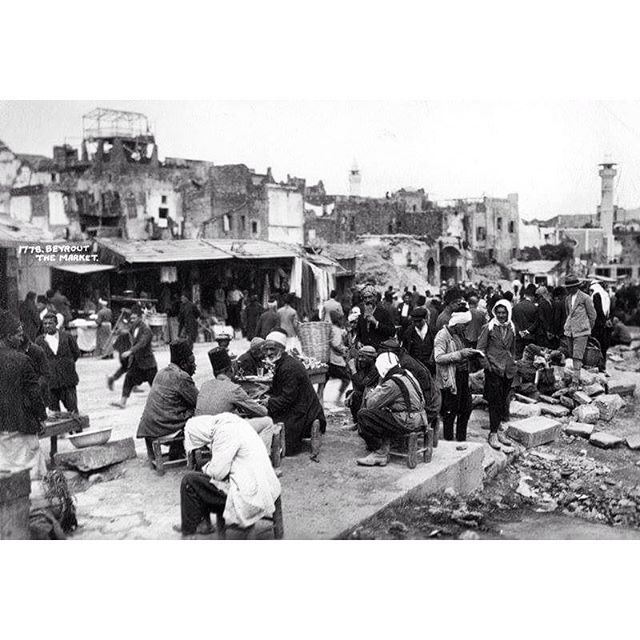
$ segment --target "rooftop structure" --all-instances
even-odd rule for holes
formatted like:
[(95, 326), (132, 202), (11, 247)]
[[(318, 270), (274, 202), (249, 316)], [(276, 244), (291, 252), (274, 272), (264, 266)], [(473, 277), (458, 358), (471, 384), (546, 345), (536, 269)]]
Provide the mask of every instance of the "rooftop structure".
[(149, 124), (148, 118), (142, 113), (115, 110), (104, 108), (97, 108), (82, 117), (83, 131), (83, 139), (88, 141), (117, 138), (148, 138), (151, 143), (154, 139)]

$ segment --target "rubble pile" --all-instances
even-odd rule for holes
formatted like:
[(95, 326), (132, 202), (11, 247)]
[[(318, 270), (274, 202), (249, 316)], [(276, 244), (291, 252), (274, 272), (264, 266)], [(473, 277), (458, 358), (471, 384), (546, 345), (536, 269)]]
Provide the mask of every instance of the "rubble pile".
[(566, 454), (558, 455), (542, 453), (535, 451), (525, 452), (518, 462), (519, 482), (516, 492), (524, 502), (530, 504), (538, 511), (557, 511), (564, 514), (616, 526), (640, 527), (640, 487), (627, 488), (621, 483), (606, 477), (610, 472), (610, 468), (588, 457), (584, 448), (578, 456)]

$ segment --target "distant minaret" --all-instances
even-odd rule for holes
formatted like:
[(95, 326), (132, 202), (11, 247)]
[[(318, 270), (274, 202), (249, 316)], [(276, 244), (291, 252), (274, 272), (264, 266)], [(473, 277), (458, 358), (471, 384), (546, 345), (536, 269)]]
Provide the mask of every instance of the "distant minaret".
[(355, 159), (349, 173), (349, 188), (350, 190), (349, 195), (354, 196), (361, 196), (361, 176), (359, 168)]
[(614, 239), (613, 235), (614, 215), (614, 179), (617, 174), (616, 163), (606, 159), (605, 162), (600, 164), (600, 169), (599, 174), (601, 178), (601, 202), (598, 208), (598, 219), (603, 231), (605, 252), (608, 260), (613, 258)]

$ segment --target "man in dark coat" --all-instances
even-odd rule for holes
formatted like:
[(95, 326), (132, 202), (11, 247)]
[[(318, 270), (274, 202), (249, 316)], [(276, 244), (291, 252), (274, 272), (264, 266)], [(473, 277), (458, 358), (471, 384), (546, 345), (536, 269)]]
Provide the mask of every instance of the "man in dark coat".
[(72, 318), (70, 302), (67, 297), (62, 294), (59, 290), (49, 290), (47, 293), (47, 298), (53, 305), (58, 313), (62, 314), (64, 318), (65, 328)]
[(256, 328), (255, 336), (265, 339), (268, 334), (280, 327), (280, 317), (277, 311), (277, 302), (275, 299), (271, 298), (268, 303), (268, 308), (260, 316)]
[(184, 292), (181, 297), (181, 302), (178, 314), (179, 330), (179, 336), (190, 340), (192, 344), (196, 342), (198, 334), (198, 318), (200, 317), (200, 313), (196, 305), (191, 302), (186, 294)]
[(198, 391), (192, 377), (196, 370), (196, 366), (191, 343), (185, 339), (178, 339), (170, 344), (171, 361), (168, 366), (163, 369), (156, 375), (139, 424), (136, 438), (155, 438), (172, 434), (183, 429), (187, 420), (194, 415), (198, 396)]
[(357, 321), (356, 333), (359, 341), (362, 345), (367, 345), (372, 346), (377, 349), (381, 342), (395, 335), (396, 329), (389, 312), (380, 304), (376, 304), (376, 294), (375, 289), (370, 285), (366, 285), (362, 292), (362, 299), (361, 314)]
[(60, 412), (60, 402), (64, 405), (67, 412), (78, 413), (77, 392), (78, 377), (75, 364), (80, 356), (80, 350), (74, 337), (63, 329), (57, 329), (57, 316), (53, 313), (48, 313), (43, 320), (44, 334), (37, 337), (36, 344), (44, 350), (48, 366), (48, 387), (49, 391), (48, 406), (51, 411)]
[(33, 366), (38, 377), (38, 382), (40, 389), (42, 399), (47, 406), (49, 400), (48, 384), (49, 372), (49, 368), (46, 355), (44, 349), (30, 340), (25, 333), (19, 348), (21, 352), (28, 356)]
[(257, 375), (259, 368), (263, 367), (262, 354), (263, 345), (265, 341), (261, 338), (255, 336), (251, 341), (249, 350), (238, 357), (235, 363), (234, 372), (242, 375)]
[(538, 336), (538, 329), (540, 321), (539, 316), (539, 311), (534, 301), (536, 290), (535, 284), (528, 284), (524, 291), (524, 296), (518, 303), (514, 305), (512, 313), (512, 319), (516, 329), (516, 359), (521, 358), (525, 347), (530, 344), (535, 344)]
[(37, 375), (28, 356), (18, 351), (23, 339), (23, 329), (18, 319), (7, 311), (0, 311), (0, 471), (10, 472), (29, 467), (32, 479), (37, 479), (46, 472), (46, 463), (39, 445), (38, 434), (41, 428), (41, 422), (46, 419), (45, 407), (40, 392)]
[(122, 360), (129, 359), (129, 367), (125, 376), (120, 402), (112, 403), (113, 407), (124, 408), (133, 388), (145, 382), (151, 386), (157, 373), (157, 363), (152, 350), (152, 331), (144, 322), (141, 308), (137, 305), (132, 308), (129, 319), (132, 336), (132, 347), (120, 355)]
[(435, 364), (432, 354), (433, 352), (434, 336), (429, 330), (428, 319), (428, 310), (424, 307), (418, 307), (412, 310), (411, 315), (412, 320), (402, 336), (402, 345), (407, 353), (430, 370), (432, 374), (435, 374)]
[(369, 346), (365, 346), (358, 349), (356, 360), (356, 370), (351, 379), (353, 387), (351, 394), (347, 396), (346, 404), (350, 409), (354, 424), (354, 429), (357, 428), (357, 415), (362, 405), (363, 398), (367, 390), (373, 388), (377, 384), (379, 377), (375, 364), (377, 353), (373, 347)]
[(32, 343), (35, 340), (41, 329), (41, 322), (40, 317), (36, 303), (36, 293), (32, 291), (27, 293), (24, 301), (20, 304), (19, 315), (23, 326), (23, 330), (25, 334)]
[(256, 333), (258, 321), (264, 310), (261, 304), (259, 303), (256, 295), (251, 295), (248, 303), (243, 312), (243, 319), (244, 335), (248, 340), (252, 340), (258, 334)]
[(550, 347), (554, 346), (553, 324), (553, 309), (551, 296), (546, 286), (540, 286), (536, 291), (536, 299), (538, 307), (539, 319), (537, 345), (545, 347)]
[(303, 438), (311, 437), (312, 422), (319, 420), (320, 430), (323, 434), (326, 429), (326, 421), (323, 410), (306, 370), (301, 362), (285, 352), (286, 336), (280, 329), (268, 334), (264, 348), (265, 363), (275, 366), (271, 391), (267, 405), (268, 413), (275, 423), (283, 421), (285, 428), (286, 456), (294, 455), (300, 452)]

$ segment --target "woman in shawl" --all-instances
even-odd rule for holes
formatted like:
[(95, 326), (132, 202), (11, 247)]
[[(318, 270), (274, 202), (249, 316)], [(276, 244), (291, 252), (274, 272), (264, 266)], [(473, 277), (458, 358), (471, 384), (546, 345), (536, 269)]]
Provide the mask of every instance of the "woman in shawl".
[(478, 349), (485, 354), (484, 363), (485, 375), (484, 396), (489, 406), (490, 430), (488, 441), (492, 448), (500, 450), (502, 445), (509, 446), (509, 441), (500, 430), (500, 423), (508, 419), (509, 411), (511, 385), (516, 372), (515, 355), (515, 328), (511, 319), (512, 308), (509, 301), (502, 299), (493, 306), (493, 319), (483, 327), (478, 340)]

